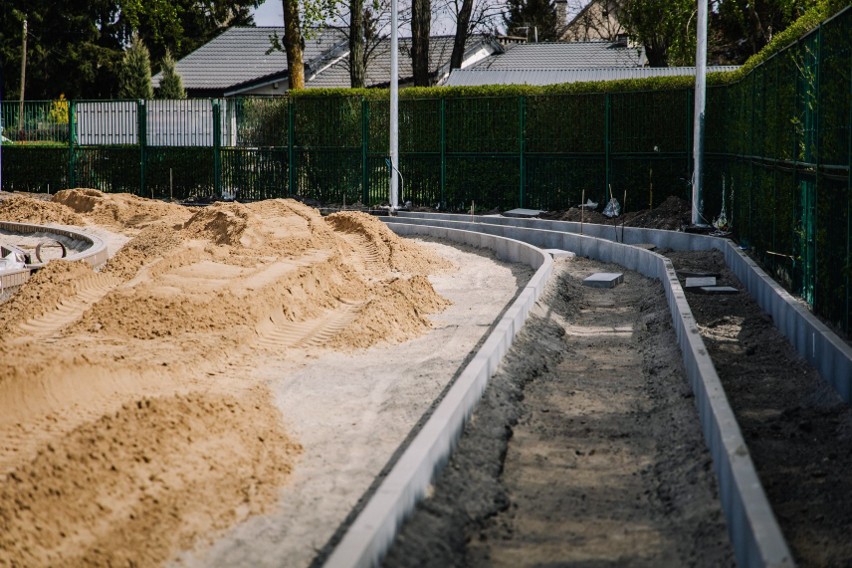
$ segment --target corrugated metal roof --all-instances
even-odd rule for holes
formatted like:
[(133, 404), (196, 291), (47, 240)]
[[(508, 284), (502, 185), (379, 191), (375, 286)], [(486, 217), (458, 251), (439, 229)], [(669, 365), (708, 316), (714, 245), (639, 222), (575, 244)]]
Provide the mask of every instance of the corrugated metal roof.
[[(284, 27), (232, 27), (179, 61), (176, 66), (176, 71), (181, 76), (184, 89), (225, 89), (277, 74), (283, 74), (287, 69), (286, 53), (277, 51), (266, 54), (271, 45), (269, 37), (276, 33), (280, 39), (284, 34)], [(333, 28), (323, 28), (316, 37), (305, 41), (304, 61), (307, 63), (320, 57), (346, 41), (346, 37), (340, 30)], [(158, 73), (152, 80), (155, 87), (159, 85), (161, 74)]]
[[(451, 73), (447, 81), (446, 86), (460, 86), (503, 85), (513, 84), (524, 85), (547, 85), (565, 83), (627, 79), (638, 79), (647, 77), (695, 75), (695, 67), (636, 67), (632, 68), (570, 69), (534, 69), (508, 70), (482, 69), (478, 68), (455, 70)], [(736, 70), (739, 66), (713, 66), (707, 68), (707, 72), (723, 72)]]
[(641, 67), (644, 63), (643, 47), (625, 47), (621, 44), (605, 41), (578, 42), (528, 43), (508, 45), (504, 53), (491, 57), (475, 66), (478, 69), (509, 70), (532, 69), (543, 70), (556, 69), (560, 70), (571, 69)]

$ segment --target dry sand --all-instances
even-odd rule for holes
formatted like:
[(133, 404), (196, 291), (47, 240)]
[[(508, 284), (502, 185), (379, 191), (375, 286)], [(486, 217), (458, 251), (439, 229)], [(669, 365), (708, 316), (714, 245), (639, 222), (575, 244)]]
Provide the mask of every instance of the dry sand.
[[(254, 565), (246, 549), (222, 544), (205, 554), (206, 542), (253, 515), (276, 533), (268, 552), (311, 561), (313, 549), (323, 544), (515, 292), (518, 281), (529, 276), (481, 256), (433, 244), (428, 247), (401, 240), (376, 219), (353, 212), (323, 218), (314, 210), (288, 199), (251, 204), (217, 204), (198, 209), (89, 190), (65, 190), (50, 202), (20, 197), (0, 201), (0, 220), (81, 226), (105, 239), (113, 255), (101, 270), (53, 260), (0, 309), (0, 565), (115, 564), (158, 565), (193, 546), (194, 556), (183, 554), (182, 563), (206, 555)], [(257, 539), (257, 525), (247, 522), (239, 539)], [(414, 340), (437, 326), (429, 341)]]

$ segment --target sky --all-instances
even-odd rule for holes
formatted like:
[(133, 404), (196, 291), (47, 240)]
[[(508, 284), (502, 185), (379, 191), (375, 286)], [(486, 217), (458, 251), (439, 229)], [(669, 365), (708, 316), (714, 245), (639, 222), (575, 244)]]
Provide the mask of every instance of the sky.
[(266, 0), (260, 7), (255, 10), (254, 15), (254, 19), (257, 26), (283, 26), (283, 12), (281, 0)]

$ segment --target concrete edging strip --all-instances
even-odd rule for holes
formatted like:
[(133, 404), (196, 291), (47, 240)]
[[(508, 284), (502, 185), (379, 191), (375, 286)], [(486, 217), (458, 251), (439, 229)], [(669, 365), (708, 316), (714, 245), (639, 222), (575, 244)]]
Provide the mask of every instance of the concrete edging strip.
[(642, 248), (630, 246), (595, 237), (551, 230), (529, 228), (515, 224), (472, 223), (462, 215), (455, 221), (406, 217), (402, 218), (387, 217), (385, 221), (392, 225), (398, 222), (427, 224), (481, 232), (521, 240), (542, 248), (557, 248), (606, 262), (612, 262), (650, 277), (660, 279), (665, 290), (688, 378), (695, 394), (704, 437), (714, 460), (714, 467), (719, 483), (720, 498), (728, 523), (728, 530), (734, 547), (738, 565), (743, 567), (762, 566), (794, 566), (794, 561), (758, 477), (741, 432), (715, 369), (704, 344), (671, 262), (662, 256)]
[(398, 460), (325, 563), (327, 567), (364, 567), (376, 565), (391, 544), (401, 523), (425, 493), (434, 474), (446, 460), (464, 425), (501, 360), (524, 323), (532, 307), (541, 294), (552, 272), (552, 260), (549, 255), (521, 241), (456, 229), (400, 224), (389, 226), (400, 235), (420, 235), (442, 238), (465, 244), (494, 250), (501, 260), (530, 265), (536, 272), (499, 320), (479, 350), (452, 385), (444, 398)]
[[(658, 247), (684, 251), (710, 250), (715, 249), (723, 252), (726, 263), (762, 309), (772, 316), (774, 325), (790, 342), (801, 356), (817, 369), (822, 377), (832, 385), (846, 402), (852, 404), (852, 348), (827, 327), (800, 301), (794, 297), (775, 281), (729, 239), (675, 231), (593, 224), (581, 224), (576, 222), (482, 216), (476, 218), (476, 225), (485, 224), (500, 226), (545, 229), (560, 232), (581, 233), (613, 241), (616, 235), (626, 244), (652, 244)], [(399, 217), (403, 219), (424, 218), (435, 224), (436, 220), (444, 221), (469, 222), (471, 215), (399, 212)]]

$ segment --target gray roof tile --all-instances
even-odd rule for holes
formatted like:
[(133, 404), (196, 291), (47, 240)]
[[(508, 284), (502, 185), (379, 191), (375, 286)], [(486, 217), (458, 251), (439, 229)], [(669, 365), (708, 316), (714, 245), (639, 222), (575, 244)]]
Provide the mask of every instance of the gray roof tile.
[(620, 47), (610, 41), (589, 41), (583, 42), (524, 43), (508, 45), (505, 53), (491, 57), (474, 66), (477, 69), (508, 70), (528, 70), (610, 68), (641, 67), (644, 61), (642, 47)]
[[(448, 79), (447, 86), (474, 86), (498, 84), (503, 85), (509, 84), (544, 85), (590, 81), (601, 81), (623, 79), (635, 79), (658, 76), (694, 75), (695, 67), (669, 67), (663, 68), (635, 67), (631, 68), (570, 69), (472, 69), (454, 70)], [(707, 68), (707, 72), (734, 71), (739, 66), (713, 66)]]
[[(179, 61), (175, 67), (186, 89), (225, 89), (278, 74), (283, 74), (287, 69), (286, 53), (278, 51), (267, 53), (271, 45), (269, 37), (276, 33), (281, 38), (284, 33), (284, 27), (232, 27)], [(340, 30), (333, 28), (324, 28), (313, 38), (305, 41), (304, 61), (308, 63), (333, 49), (342, 43), (346, 44), (346, 38)], [(154, 87), (158, 86), (161, 75), (158, 73), (153, 79)]]

